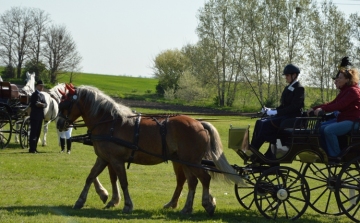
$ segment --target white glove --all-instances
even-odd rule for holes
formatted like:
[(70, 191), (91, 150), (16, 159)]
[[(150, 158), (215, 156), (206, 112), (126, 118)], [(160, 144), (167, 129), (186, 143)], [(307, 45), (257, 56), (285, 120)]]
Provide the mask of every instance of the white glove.
[(261, 110), (262, 115), (263, 114), (268, 113), (266, 112), (270, 109), (264, 106)]
[(269, 111), (268, 109), (266, 113), (268, 116), (272, 116), (277, 114), (277, 110), (275, 109), (273, 110), (269, 109)]

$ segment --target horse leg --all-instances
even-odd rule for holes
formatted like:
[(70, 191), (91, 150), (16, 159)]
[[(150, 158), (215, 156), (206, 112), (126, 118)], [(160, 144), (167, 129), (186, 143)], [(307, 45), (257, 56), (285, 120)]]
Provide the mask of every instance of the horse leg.
[(195, 195), (196, 189), (197, 183), (198, 185), (198, 179), (190, 172), (188, 167), (184, 167), (183, 169), (185, 173), (186, 179), (187, 177), (188, 187), (188, 193), (184, 208), (179, 212), (182, 214), (191, 214), (193, 210), (193, 203)]
[(74, 209), (81, 209), (84, 205), (86, 201), (88, 192), (91, 185), (94, 181), (97, 176), (103, 171), (108, 164), (108, 163), (98, 157), (97, 157), (96, 161), (89, 174), (86, 180), (85, 185), (80, 195), (73, 208)]
[(112, 186), (112, 190), (113, 194), (112, 193), (112, 198), (105, 207), (105, 208), (109, 208), (117, 206), (119, 203), (121, 198), (120, 195), (119, 190), (117, 184), (117, 176), (115, 170), (111, 167), (113, 166), (108, 165), (108, 169), (111, 182)]
[(202, 205), (206, 211), (210, 216), (213, 216), (214, 212), (215, 212), (216, 204), (215, 198), (212, 197), (210, 193), (210, 185), (211, 177), (205, 170), (201, 169), (193, 169), (193, 172), (200, 181), (202, 185), (203, 189), (202, 193)]
[(115, 163), (111, 163), (111, 164), (119, 179), (121, 187), (123, 192), (124, 198), (124, 207), (122, 212), (125, 213), (131, 213), (133, 209), (133, 205), (128, 189), (128, 184), (126, 171), (124, 162), (113, 162)]
[(173, 162), (173, 168), (176, 176), (176, 180), (177, 184), (171, 200), (166, 205), (165, 203), (164, 208), (177, 208), (178, 204), (179, 197), (180, 197), (183, 186), (185, 184), (186, 178), (181, 164)]
[(17, 122), (19, 121), (16, 121), (15, 126), (15, 143), (19, 143), (19, 136), (18, 132), (20, 128), (19, 125), (21, 125)]
[(46, 146), (47, 144), (46, 138), (48, 130), (48, 124), (44, 124), (43, 132), (45, 133), (43, 135), (42, 146)]
[(93, 183), (97, 194), (98, 194), (103, 203), (105, 204), (108, 198), (108, 192), (103, 186), (97, 177), (96, 177)]

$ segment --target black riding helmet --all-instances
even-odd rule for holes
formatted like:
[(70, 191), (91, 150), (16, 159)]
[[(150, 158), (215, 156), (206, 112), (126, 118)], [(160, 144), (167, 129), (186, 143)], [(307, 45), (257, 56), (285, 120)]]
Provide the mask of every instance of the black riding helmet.
[(283, 73), (283, 75), (296, 73), (297, 74), (301, 73), (300, 72), (300, 69), (296, 66), (292, 64), (289, 64), (285, 66)]

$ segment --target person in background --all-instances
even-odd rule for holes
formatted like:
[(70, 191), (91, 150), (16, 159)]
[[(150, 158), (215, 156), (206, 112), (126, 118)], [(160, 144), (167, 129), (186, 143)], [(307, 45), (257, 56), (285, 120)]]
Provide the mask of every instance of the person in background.
[(60, 153), (66, 152), (65, 151), (65, 142), (66, 140), (67, 154), (69, 154), (71, 153), (71, 142), (72, 144), (71, 138), (72, 128), (70, 128), (66, 131), (60, 132), (60, 143), (61, 149)]
[(354, 125), (354, 121), (360, 118), (360, 89), (358, 85), (359, 79), (359, 74), (358, 70), (354, 68), (348, 69), (346, 67), (340, 69), (335, 82), (336, 86), (340, 91), (340, 92), (333, 101), (311, 108), (307, 111), (308, 115), (313, 111), (315, 115), (319, 115), (321, 113), (325, 113), (337, 111), (339, 112), (336, 118), (336, 122), (329, 123), (320, 127), (321, 140), (320, 142), (321, 146), (326, 152), (330, 158), (336, 158), (340, 155), (341, 151), (338, 139), (338, 136), (344, 135), (349, 132), (350, 132)]
[(37, 145), (41, 131), (43, 119), (44, 119), (44, 110), (47, 106), (44, 96), (41, 92), (44, 88), (44, 85), (42, 80), (38, 80), (35, 86), (36, 90), (35, 91), (31, 96), (30, 101), (30, 106), (31, 110), (30, 115), (30, 124), (31, 130), (30, 128), (29, 145), (29, 153), (38, 153), (37, 149)]
[[(295, 117), (300, 117), (302, 114), (302, 110), (304, 106), (305, 94), (305, 90), (303, 86), (299, 83), (298, 78), (300, 73), (300, 69), (296, 66), (292, 64), (287, 64), (283, 71), (283, 75), (285, 79), (288, 84), (283, 91), (280, 102), (280, 106), (274, 109), (271, 109), (264, 107), (261, 112), (266, 113), (269, 117), (260, 119), (256, 121), (252, 139), (250, 145), (250, 146), (258, 151), (264, 142), (270, 142), (270, 145), (276, 145), (278, 131), (282, 128), (295, 121)], [(269, 148), (265, 155), (269, 158), (273, 157)]]

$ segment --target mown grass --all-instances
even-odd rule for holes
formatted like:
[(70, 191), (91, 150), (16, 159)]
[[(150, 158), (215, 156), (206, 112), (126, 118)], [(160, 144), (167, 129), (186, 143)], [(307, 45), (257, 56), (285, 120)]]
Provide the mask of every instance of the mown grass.
[[(211, 186), (212, 195), (216, 197), (217, 207), (214, 217), (207, 216), (201, 205), (201, 185), (199, 183), (194, 203), (194, 214), (185, 216), (180, 215), (179, 211), (183, 207), (186, 197), (187, 190), (186, 186), (180, 199), (179, 208), (174, 210), (165, 210), (161, 207), (170, 200), (175, 186), (175, 177), (170, 163), (164, 163), (153, 166), (144, 166), (132, 164), (127, 172), (130, 194), (134, 203), (134, 210), (132, 214), (122, 214), (121, 210), (123, 206), (122, 201), (118, 208), (104, 210), (103, 205), (92, 187), (90, 191), (84, 208), (80, 210), (73, 210), (72, 207), (81, 192), (86, 178), (96, 158), (91, 146), (74, 143), (71, 155), (60, 154), (54, 123), (49, 126), (48, 141), (48, 146), (44, 147), (39, 146), (40, 154), (30, 154), (12, 141), (8, 148), (0, 150), (0, 180), (1, 184), (0, 203), (0, 222), (60, 222), (137, 222), (141, 223), (150, 222), (202, 222), (206, 223), (225, 222), (251, 223), (256, 222), (288, 222), (288, 220), (281, 218), (275, 221), (266, 220), (257, 210), (244, 210), (239, 204), (235, 196), (234, 186), (220, 181), (212, 181)], [(221, 136), (225, 154), (231, 164), (243, 165), (241, 158), (232, 150), (227, 148), (229, 125), (246, 127), (249, 123), (253, 127), (255, 120), (245, 117), (228, 117), (224, 116), (208, 117), (194, 116), (194, 118), (205, 118), (216, 126)], [(307, 223), (350, 222), (344, 215), (339, 217), (320, 215), (308, 208), (306, 212), (298, 221)], [(106, 171), (100, 175), (100, 180), (111, 194), (111, 189), (108, 175)], [(143, 113), (157, 113), (162, 111), (137, 108), (132, 108)], [(85, 127), (73, 131), (73, 135), (85, 133)], [(295, 162), (291, 165), (294, 169), (299, 169), (299, 163)]]

